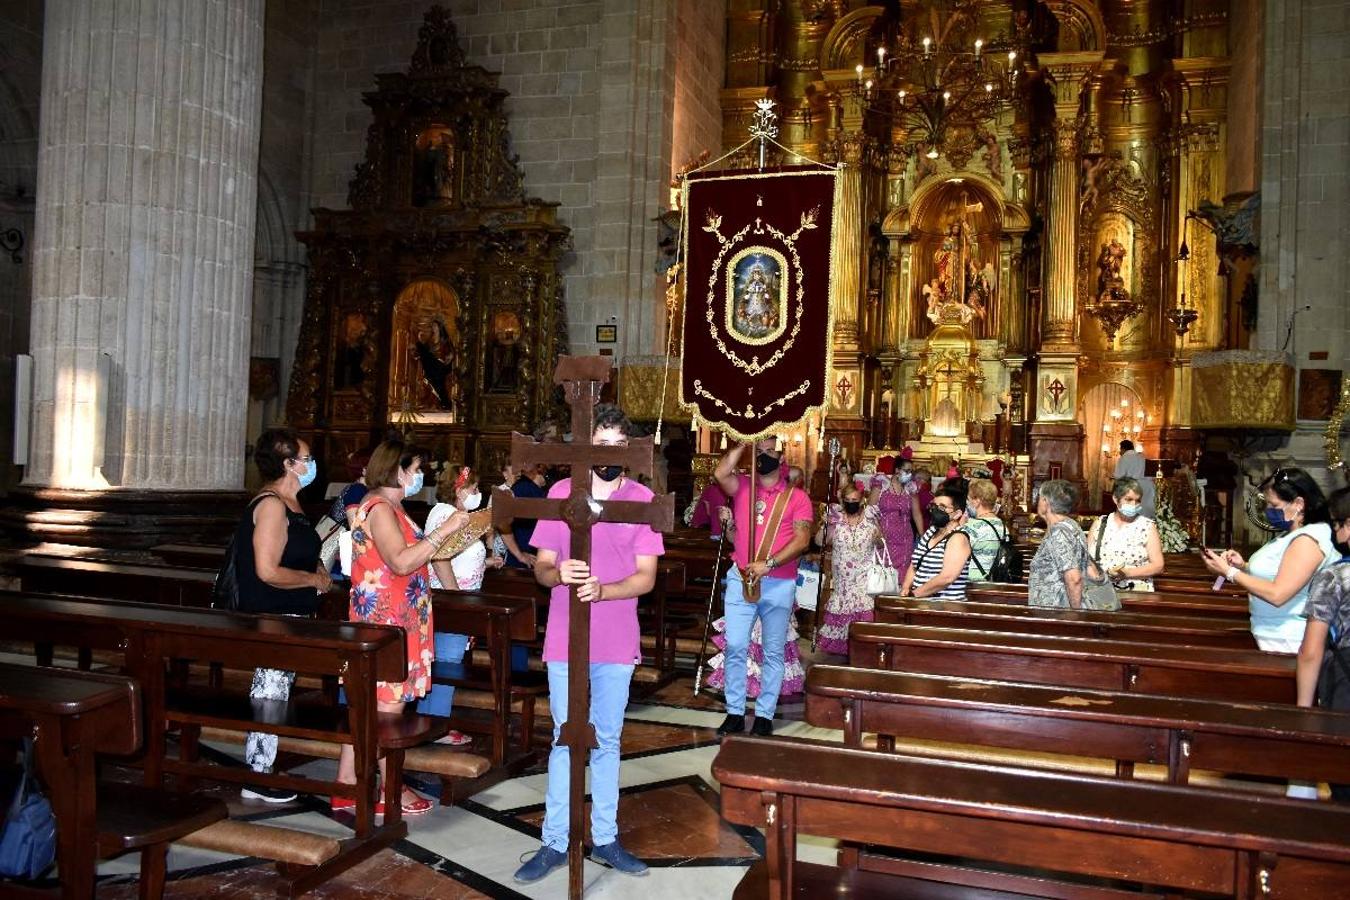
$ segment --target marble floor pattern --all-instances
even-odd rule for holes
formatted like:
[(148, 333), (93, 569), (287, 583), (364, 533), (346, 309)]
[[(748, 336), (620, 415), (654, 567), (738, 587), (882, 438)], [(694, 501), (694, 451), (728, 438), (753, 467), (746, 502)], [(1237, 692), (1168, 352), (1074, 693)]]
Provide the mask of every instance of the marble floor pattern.
[[(651, 867), (649, 875), (638, 880), (590, 862), (586, 863), (586, 897), (626, 900), (640, 894), (646, 900), (730, 897), (743, 872), (764, 852), (759, 831), (727, 825), (718, 814), (717, 786), (709, 771), (717, 749), (715, 729), (722, 719), (720, 695), (692, 694), (692, 677), (686, 675), (630, 705), (626, 715), (621, 772), (620, 841)], [(538, 848), (547, 776), (540, 767), (483, 791), (457, 807), (441, 807), (409, 821), (409, 837), (307, 895), (316, 898), (356, 898), (367, 900), (421, 897), (458, 898), (565, 898), (568, 882), (563, 868), (535, 885), (516, 885), (511, 876), (522, 860)], [(170, 851), (167, 898), (248, 898), (274, 895), (277, 881), (272, 863), (177, 846)], [(278, 807), (240, 800), (236, 787), (213, 787), (229, 804), (232, 817), (342, 836), (350, 835), (350, 817), (330, 814), (326, 797), (307, 797)], [(1111, 773), (1110, 764), (1098, 760), (935, 745), (922, 742), (897, 742), (899, 751), (993, 762), (1012, 762), (1101, 774)], [(128, 900), (137, 896), (137, 854), (100, 864), (98, 897)], [(842, 734), (804, 724), (801, 696), (781, 701), (776, 733), (838, 741)], [(836, 861), (835, 843), (802, 835), (798, 859), (830, 864)], [(319, 760), (297, 767), (296, 772), (331, 773), (334, 762)], [(239, 760), (240, 747), (212, 746), (220, 761)], [(546, 712), (538, 730), (539, 745), (546, 745), (549, 726)], [(1163, 772), (1140, 766), (1137, 778), (1160, 778)]]

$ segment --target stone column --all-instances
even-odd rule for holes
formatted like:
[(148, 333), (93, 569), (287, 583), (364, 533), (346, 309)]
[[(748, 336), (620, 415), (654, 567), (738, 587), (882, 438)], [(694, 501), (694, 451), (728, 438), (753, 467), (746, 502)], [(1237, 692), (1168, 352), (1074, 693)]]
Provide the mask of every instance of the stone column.
[(133, 506), (147, 492), (238, 491), (243, 475), (262, 65), (263, 0), (200, 0), (186, 5), (163, 0), (64, 0), (46, 5), (31, 329), (35, 376), (30, 464), (24, 482), (36, 506), (97, 506), (115, 493)]
[(203, 0), (185, 5), (162, 0), (68, 0), (46, 5), (31, 336), (35, 367), (33, 452), (24, 483), (58, 488), (237, 489), (242, 481), (260, 105), (263, 0)]

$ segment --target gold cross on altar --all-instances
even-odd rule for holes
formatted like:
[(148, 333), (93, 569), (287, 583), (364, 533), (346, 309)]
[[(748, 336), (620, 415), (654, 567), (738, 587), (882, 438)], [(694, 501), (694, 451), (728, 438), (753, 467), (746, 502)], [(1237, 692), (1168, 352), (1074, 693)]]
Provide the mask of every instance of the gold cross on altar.
[[(521, 499), (506, 491), (493, 496), (493, 523), (500, 528), (509, 524), (513, 518), (561, 519), (571, 531), (569, 558), (591, 562), (591, 528), (599, 522), (645, 524), (665, 533), (674, 530), (675, 494), (654, 497), (651, 502), (596, 500), (589, 491), (592, 466), (622, 465), (634, 474), (651, 476), (654, 469), (654, 438), (631, 438), (627, 447), (593, 445), (594, 408), (610, 375), (610, 358), (561, 356), (557, 365), (553, 383), (562, 385), (571, 411), (572, 444), (556, 440), (539, 442), (517, 432), (511, 435), (511, 463), (518, 468), (528, 464), (568, 464), (571, 468), (571, 491), (567, 498)], [(583, 839), (585, 832), (585, 773), (590, 749), (599, 746), (590, 719), (590, 690), (589, 677), (591, 604), (578, 601), (576, 585), (571, 587), (569, 600), (568, 665), (568, 713), (558, 742), (570, 750), (569, 813), (569, 898), (580, 900), (583, 888)]]

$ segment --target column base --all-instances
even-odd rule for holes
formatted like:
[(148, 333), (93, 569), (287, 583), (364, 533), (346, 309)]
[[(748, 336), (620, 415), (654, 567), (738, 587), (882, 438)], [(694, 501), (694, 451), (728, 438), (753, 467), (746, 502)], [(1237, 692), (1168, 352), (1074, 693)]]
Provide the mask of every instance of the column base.
[(9, 493), (7, 506), (0, 514), (0, 532), (13, 546), (22, 547), (48, 543), (117, 550), (146, 550), (162, 543), (198, 543), (222, 545), (228, 541), (249, 497), (245, 491), (159, 491), (133, 490), (84, 491), (21, 486)]

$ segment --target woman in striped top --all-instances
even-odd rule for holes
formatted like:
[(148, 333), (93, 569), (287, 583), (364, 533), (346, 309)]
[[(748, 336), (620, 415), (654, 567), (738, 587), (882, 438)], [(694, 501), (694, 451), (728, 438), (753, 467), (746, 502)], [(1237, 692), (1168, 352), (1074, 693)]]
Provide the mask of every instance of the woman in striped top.
[(929, 512), (932, 524), (918, 540), (914, 549), (913, 560), (905, 576), (901, 594), (907, 596), (955, 600), (964, 600), (972, 547), (968, 534), (962, 530), (967, 518), (965, 491), (959, 481), (942, 485), (935, 493)]

